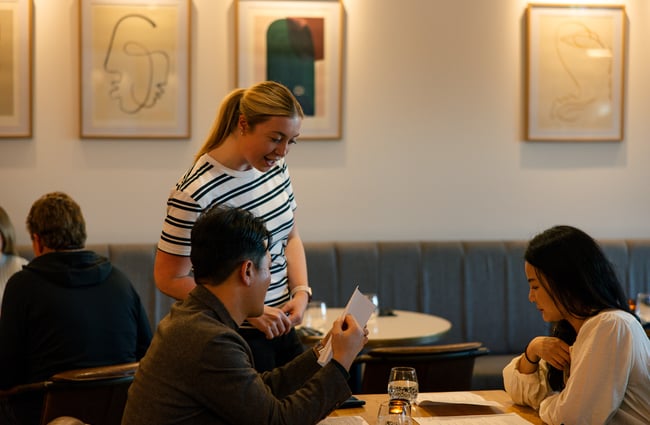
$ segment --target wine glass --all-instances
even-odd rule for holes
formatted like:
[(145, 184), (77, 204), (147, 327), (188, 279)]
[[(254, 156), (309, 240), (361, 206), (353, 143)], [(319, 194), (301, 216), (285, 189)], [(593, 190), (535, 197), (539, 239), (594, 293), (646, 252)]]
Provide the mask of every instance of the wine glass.
[(411, 404), (415, 404), (418, 396), (418, 382), (415, 368), (411, 367), (393, 367), (390, 372), (388, 386), (388, 394), (391, 400), (394, 399), (401, 399), (406, 400)]
[(411, 418), (411, 407), (408, 401), (400, 399), (396, 399), (383, 402), (380, 405), (377, 418), (377, 425), (409, 425), (412, 423)]
[(375, 293), (364, 293), (365, 296), (371, 301), (375, 308), (374, 309), (368, 321), (370, 324), (374, 323), (379, 312), (379, 306), (378, 295)]
[(327, 324), (327, 307), (325, 301), (318, 301), (314, 300), (309, 302), (303, 318), (303, 326), (316, 330), (322, 333), (325, 333)]
[(638, 293), (636, 301), (635, 312), (643, 324), (650, 323), (650, 293)]

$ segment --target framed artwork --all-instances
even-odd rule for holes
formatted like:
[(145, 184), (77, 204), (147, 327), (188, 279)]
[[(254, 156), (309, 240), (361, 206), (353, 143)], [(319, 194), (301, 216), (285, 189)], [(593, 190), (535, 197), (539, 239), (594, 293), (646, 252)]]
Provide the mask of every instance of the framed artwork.
[(300, 139), (341, 139), (341, 113), (342, 29), (343, 6), (340, 0), (317, 1), (313, 0), (294, 1), (254, 0), (238, 0), (236, 12), (237, 58), (236, 82), (238, 87), (245, 88), (263, 80), (273, 80), (286, 85), (298, 99), (305, 115), (302, 125)]
[(190, 36), (190, 0), (80, 0), (80, 133), (82, 138), (188, 138), (190, 134)]
[(559, 5), (529, 4), (527, 13), (527, 140), (574, 141), (619, 141), (623, 139), (623, 114), (625, 42), (625, 10), (623, 5)]
[(32, 136), (32, 50), (33, 46), (32, 35), (32, 0), (0, 0), (0, 138), (26, 138)]

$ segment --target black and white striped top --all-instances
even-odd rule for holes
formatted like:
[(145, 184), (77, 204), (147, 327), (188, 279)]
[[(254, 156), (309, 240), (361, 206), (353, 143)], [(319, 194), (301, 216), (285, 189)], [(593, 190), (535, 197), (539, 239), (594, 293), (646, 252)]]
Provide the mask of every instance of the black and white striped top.
[(158, 246), (160, 250), (174, 255), (189, 256), (191, 251), (190, 242), (191, 230), (200, 213), (215, 204), (225, 204), (243, 208), (264, 219), (267, 229), (272, 233), (271, 260), (271, 281), (264, 303), (271, 306), (281, 306), (289, 300), (289, 296), (285, 250), (288, 236), (294, 224), (294, 211), (297, 206), (294, 197), (289, 172), (284, 159), (277, 162), (270, 170), (263, 172), (253, 169), (245, 171), (230, 170), (205, 153), (179, 181), (171, 192), (167, 204), (167, 212)]

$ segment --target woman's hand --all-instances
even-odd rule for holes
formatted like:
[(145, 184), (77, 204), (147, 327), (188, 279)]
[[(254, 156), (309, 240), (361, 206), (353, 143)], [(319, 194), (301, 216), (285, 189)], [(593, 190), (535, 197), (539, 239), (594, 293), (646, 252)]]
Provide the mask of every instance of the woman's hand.
[(566, 369), (571, 364), (570, 351), (570, 347), (567, 343), (556, 337), (544, 337), (540, 336), (532, 339), (527, 348), (527, 357), (536, 362), (540, 359), (544, 359), (547, 363), (560, 370)]
[(247, 321), (253, 326), (265, 334), (267, 339), (271, 339), (289, 333), (292, 328), (292, 323), (286, 313), (281, 309), (264, 305), (264, 313), (260, 316), (252, 318), (247, 318)]
[(282, 308), (288, 318), (293, 326), (301, 324), (309, 301), (309, 297), (307, 293), (303, 291), (300, 291), (295, 294), (292, 299), (285, 304)]

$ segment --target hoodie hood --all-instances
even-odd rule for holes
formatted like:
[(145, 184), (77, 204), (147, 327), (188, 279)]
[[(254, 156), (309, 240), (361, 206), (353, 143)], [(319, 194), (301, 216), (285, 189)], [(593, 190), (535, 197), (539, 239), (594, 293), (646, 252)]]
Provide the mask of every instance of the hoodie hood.
[(82, 287), (93, 286), (105, 281), (112, 270), (112, 265), (106, 258), (98, 255), (92, 251), (77, 251), (53, 252), (44, 254), (32, 260), (24, 269), (34, 273), (55, 284), (64, 287)]

